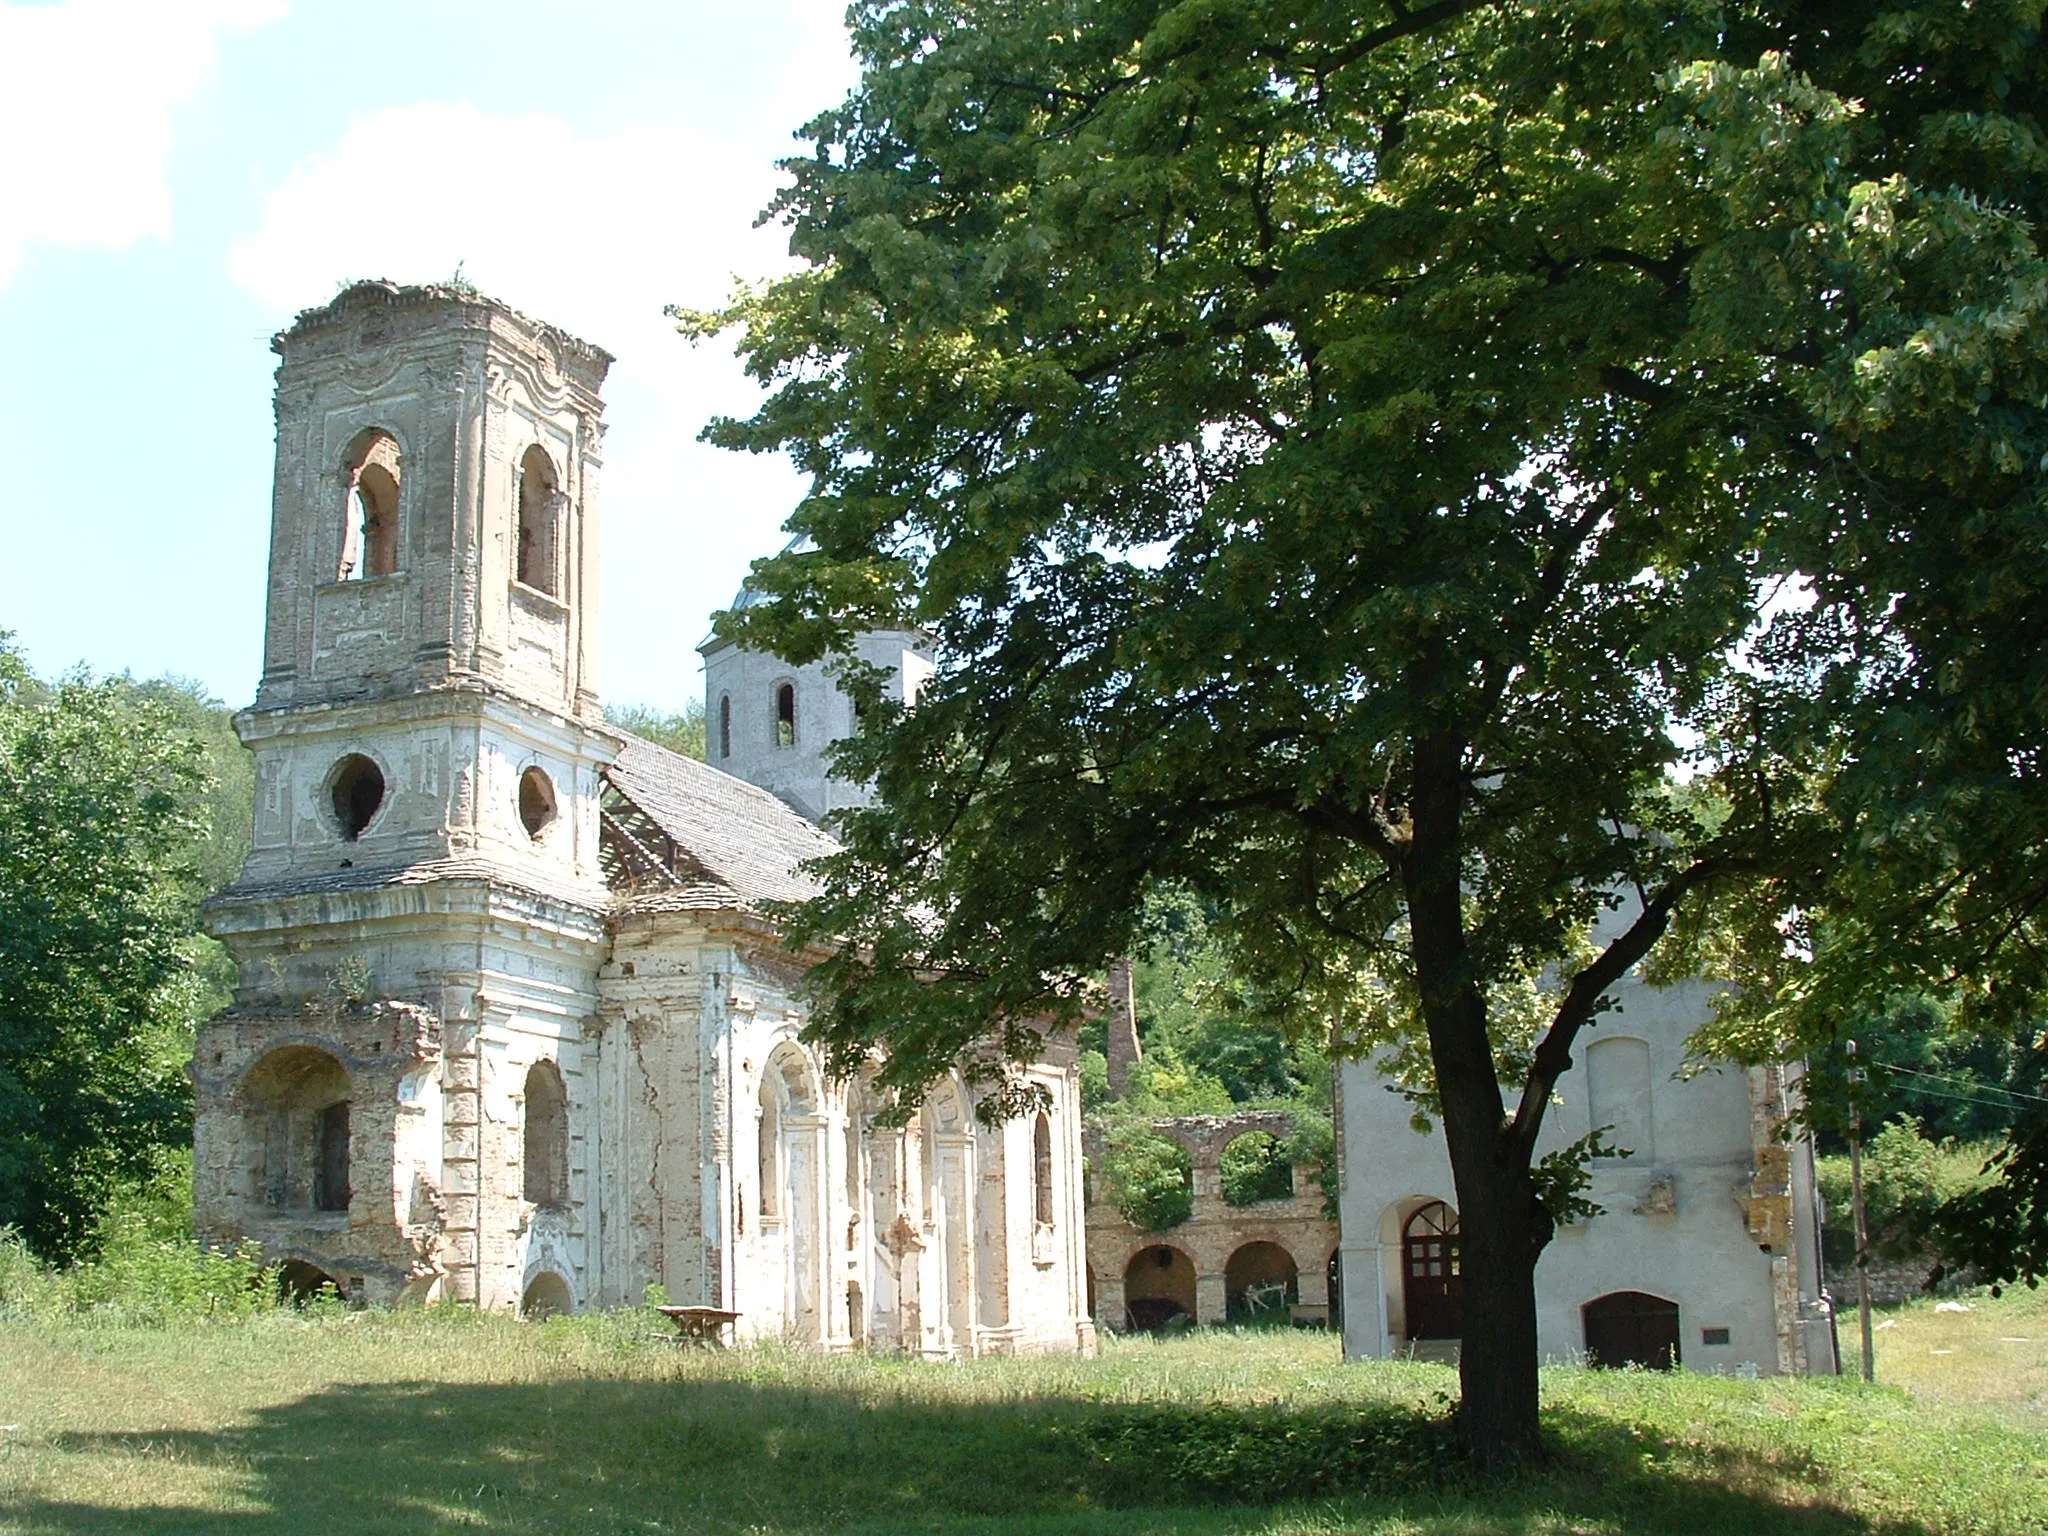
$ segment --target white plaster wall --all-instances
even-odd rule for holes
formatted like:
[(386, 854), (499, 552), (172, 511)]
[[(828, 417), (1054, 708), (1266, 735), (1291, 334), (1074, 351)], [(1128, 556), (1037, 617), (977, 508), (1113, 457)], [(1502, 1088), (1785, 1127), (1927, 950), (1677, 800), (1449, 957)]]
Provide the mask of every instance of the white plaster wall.
[[(1649, 1046), (1651, 1153), (1595, 1162), (1589, 1194), (1605, 1213), (1559, 1232), (1538, 1264), (1539, 1347), (1547, 1360), (1565, 1360), (1584, 1353), (1581, 1305), (1608, 1292), (1638, 1289), (1679, 1303), (1682, 1361), (1688, 1368), (1777, 1370), (1779, 1358), (1772, 1290), (1772, 1259), (1750, 1237), (1736, 1195), (1745, 1189), (1751, 1160), (1749, 1090), (1739, 1069), (1710, 1070), (1686, 1079), (1685, 1041), (1708, 1014), (1711, 990), (1698, 981), (1658, 990), (1631, 976), (1617, 990), (1618, 1004), (1580, 1038), (1575, 1067), (1561, 1079), (1540, 1146), (1547, 1153), (1591, 1130), (1585, 1055), (1596, 1042), (1626, 1035)], [(1345, 1345), (1348, 1358), (1386, 1356), (1404, 1343), (1400, 1303), (1400, 1221), (1427, 1198), (1457, 1204), (1441, 1134), (1418, 1135), (1409, 1124), (1412, 1110), (1367, 1064), (1349, 1063), (1341, 1067), (1345, 1162), (1341, 1201)], [(1655, 1181), (1665, 1181), (1673, 1195), (1672, 1213), (1638, 1214)], [(1711, 1326), (1730, 1329), (1729, 1345), (1705, 1346), (1700, 1331)]]
[[(774, 656), (717, 642), (705, 650), (707, 752), (711, 765), (770, 791), (815, 822), (833, 810), (872, 803), (870, 789), (833, 778), (826, 749), (856, 729), (852, 699), (834, 682), (829, 661), (794, 667)], [(886, 696), (912, 702), (934, 667), (919, 637), (903, 631), (879, 631), (859, 637), (855, 649), (862, 662), (891, 672)], [(775, 691), (785, 681), (796, 689), (796, 740), (790, 747), (776, 745)], [(721, 755), (721, 700), (731, 702), (731, 753)]]

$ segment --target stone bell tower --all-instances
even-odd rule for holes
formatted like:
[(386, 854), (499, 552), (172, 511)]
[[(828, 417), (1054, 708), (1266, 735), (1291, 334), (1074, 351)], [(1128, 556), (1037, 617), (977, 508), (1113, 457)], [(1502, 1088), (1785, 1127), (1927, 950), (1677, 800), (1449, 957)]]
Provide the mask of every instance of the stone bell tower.
[[(591, 1084), (584, 1071), (583, 1023), (594, 1014), (607, 899), (598, 859), (600, 774), (621, 743), (601, 722), (593, 666), (600, 414), (608, 354), (465, 288), (355, 284), (278, 335), (276, 471), (263, 673), (255, 702), (235, 723), (257, 762), (253, 849), (238, 881), (209, 905), (209, 924), (241, 964), (236, 1006), (203, 1029), (196, 1063), (195, 1194), (202, 1231), (259, 1238), (270, 1252), (372, 1296), (445, 1295), (495, 1306), (517, 1303), (534, 1262), (575, 1296), (586, 1281), (582, 1212)], [(529, 1127), (542, 1100), (552, 1146), (537, 1180)]]

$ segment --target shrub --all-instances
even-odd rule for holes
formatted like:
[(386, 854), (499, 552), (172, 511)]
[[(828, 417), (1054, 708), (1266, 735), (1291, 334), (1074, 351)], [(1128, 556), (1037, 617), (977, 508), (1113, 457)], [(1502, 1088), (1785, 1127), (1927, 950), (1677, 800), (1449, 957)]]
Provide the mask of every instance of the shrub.
[[(1863, 1156), (1866, 1212), (1873, 1254), (1880, 1258), (1941, 1257), (1930, 1222), (1935, 1210), (1947, 1200), (1986, 1186), (1990, 1178), (1984, 1171), (1988, 1147), (1928, 1140), (1910, 1117), (1901, 1116), (1885, 1126), (1866, 1143)], [(1827, 1208), (1825, 1239), (1828, 1260), (1838, 1265), (1853, 1262), (1854, 1246), (1850, 1159), (1844, 1154), (1817, 1159), (1818, 1184)]]
[(1226, 1146), (1218, 1162), (1222, 1194), (1228, 1205), (1240, 1207), (1264, 1201), (1289, 1199), (1294, 1193), (1293, 1168), (1286, 1144), (1271, 1134), (1254, 1131), (1238, 1136)]
[(1102, 1140), (1104, 1155), (1100, 1175), (1105, 1196), (1129, 1222), (1147, 1232), (1164, 1231), (1187, 1220), (1193, 1211), (1192, 1162), (1184, 1148), (1140, 1119), (1125, 1119), (1106, 1125)]

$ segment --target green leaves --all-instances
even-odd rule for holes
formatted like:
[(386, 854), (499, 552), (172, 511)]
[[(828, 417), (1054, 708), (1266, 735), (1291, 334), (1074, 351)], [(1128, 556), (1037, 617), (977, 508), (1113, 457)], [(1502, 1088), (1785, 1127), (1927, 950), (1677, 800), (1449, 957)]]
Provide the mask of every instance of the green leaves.
[(96, 1215), (120, 1184), (148, 1178), (164, 1150), (189, 1134), (188, 1033), (196, 1014), (209, 1009), (195, 920), (208, 783), (202, 745), (180, 729), (171, 710), (131, 684), (71, 676), (48, 688), (34, 682), (11, 649), (0, 643), (0, 1227), (15, 1226), (46, 1256), (69, 1257), (90, 1239)]

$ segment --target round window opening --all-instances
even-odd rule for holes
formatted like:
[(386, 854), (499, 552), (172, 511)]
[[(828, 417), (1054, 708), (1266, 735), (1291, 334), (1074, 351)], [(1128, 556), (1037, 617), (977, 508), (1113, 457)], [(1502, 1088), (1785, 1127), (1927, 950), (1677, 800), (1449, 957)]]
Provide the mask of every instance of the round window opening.
[(357, 839), (376, 814), (384, 799), (386, 786), (383, 774), (374, 761), (362, 754), (351, 754), (340, 761), (331, 779), (331, 797), (333, 810), (343, 836), (349, 840)]
[(521, 820), (530, 837), (538, 838), (557, 817), (557, 803), (553, 784), (546, 773), (538, 767), (530, 767), (522, 775), (519, 788), (519, 812)]

